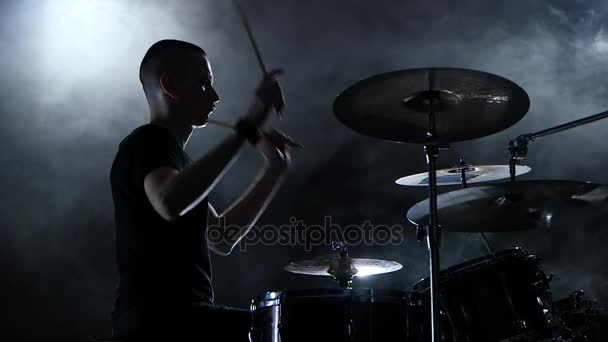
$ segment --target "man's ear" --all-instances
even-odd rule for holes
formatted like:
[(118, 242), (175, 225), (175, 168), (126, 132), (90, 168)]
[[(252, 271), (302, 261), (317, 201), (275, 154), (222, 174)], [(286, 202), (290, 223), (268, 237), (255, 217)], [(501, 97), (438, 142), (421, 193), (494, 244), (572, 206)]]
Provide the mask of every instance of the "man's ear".
[(167, 75), (166, 73), (161, 75), (160, 80), (160, 86), (163, 93), (174, 100), (177, 99), (176, 84), (176, 79), (174, 75), (168, 74)]

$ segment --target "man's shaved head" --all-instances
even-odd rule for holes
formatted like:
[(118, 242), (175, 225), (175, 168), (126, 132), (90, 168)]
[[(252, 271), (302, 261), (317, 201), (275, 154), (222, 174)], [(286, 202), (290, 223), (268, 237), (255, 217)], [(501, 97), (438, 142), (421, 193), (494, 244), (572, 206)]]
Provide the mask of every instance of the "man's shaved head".
[(209, 61), (203, 49), (198, 46), (188, 42), (177, 40), (161, 40), (152, 45), (148, 50), (141, 63), (140, 70), (140, 80), (150, 108), (151, 122), (162, 122), (166, 125), (182, 126), (190, 129), (204, 126), (219, 100), (219, 96), (213, 87), (213, 75)]
[(152, 82), (156, 84), (162, 74), (169, 73), (174, 74), (179, 76), (184, 71), (184, 67), (193, 55), (197, 54), (206, 56), (205, 50), (196, 45), (184, 41), (167, 39), (159, 41), (152, 45), (146, 53), (141, 63), (139, 77), (145, 90)]

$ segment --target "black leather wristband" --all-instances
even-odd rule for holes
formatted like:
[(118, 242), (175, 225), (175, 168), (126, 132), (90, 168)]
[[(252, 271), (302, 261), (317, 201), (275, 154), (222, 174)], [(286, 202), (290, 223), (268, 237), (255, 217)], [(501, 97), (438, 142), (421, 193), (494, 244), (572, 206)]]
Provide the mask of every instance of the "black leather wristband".
[(243, 137), (248, 140), (251, 145), (256, 145), (259, 140), (261, 136), (259, 131), (256, 125), (249, 120), (243, 118), (238, 120), (235, 126), (235, 131), (236, 129), (237, 134)]

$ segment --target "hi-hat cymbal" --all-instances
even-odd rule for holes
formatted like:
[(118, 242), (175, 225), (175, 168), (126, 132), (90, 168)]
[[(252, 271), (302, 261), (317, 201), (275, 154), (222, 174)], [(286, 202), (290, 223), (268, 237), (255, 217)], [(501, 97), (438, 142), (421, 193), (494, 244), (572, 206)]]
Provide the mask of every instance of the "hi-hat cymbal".
[[(333, 108), (338, 120), (353, 130), (366, 135), (390, 141), (412, 143), (428, 143), (433, 142), (446, 143), (476, 139), (504, 130), (517, 122), (527, 113), (530, 104), (529, 97), (523, 89), (511, 81), (496, 75), (475, 70), (454, 68), (421, 68), (391, 72), (378, 75), (357, 82), (345, 90), (336, 98)], [(434, 111), (435, 135), (428, 137), (430, 107)]]
[(387, 273), (397, 271), (403, 267), (399, 262), (376, 259), (355, 258), (336, 256), (329, 256), (316, 259), (293, 262), (287, 265), (284, 269), (289, 272), (308, 275), (323, 276), (335, 276), (336, 272), (344, 273), (346, 270), (354, 276), (363, 276)]
[[(445, 193), (437, 196), (438, 220), (442, 230), (460, 232), (500, 232), (546, 228), (557, 226), (574, 225), (595, 215), (608, 215), (608, 186), (585, 182), (550, 180), (536, 180), (503, 183), (468, 188)], [(407, 213), (408, 220), (417, 225), (427, 225), (430, 204), (425, 200), (414, 205)]]
[[(462, 185), (461, 179), (462, 171), (464, 168), (467, 184), (472, 184), (506, 179), (510, 178), (509, 165), (463, 165), (445, 169), (437, 170), (436, 176), (437, 180), (437, 185)], [(397, 185), (410, 186), (428, 186), (428, 173), (426, 172), (400, 178), (395, 181)], [(518, 176), (529, 172), (531, 168), (527, 166), (516, 165), (516, 175)]]

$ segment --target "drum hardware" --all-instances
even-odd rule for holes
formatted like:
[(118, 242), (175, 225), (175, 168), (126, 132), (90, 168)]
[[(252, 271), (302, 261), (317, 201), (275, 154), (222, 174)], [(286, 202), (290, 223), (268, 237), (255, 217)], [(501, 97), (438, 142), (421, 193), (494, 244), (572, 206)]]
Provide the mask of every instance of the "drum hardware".
[(531, 133), (523, 134), (509, 141), (508, 148), (510, 155), (509, 159), (510, 173), (510, 180), (514, 183), (516, 174), (516, 167), (517, 163), (525, 158), (528, 152), (528, 143), (542, 137), (546, 136), (567, 130), (586, 124), (603, 119), (608, 117), (608, 110), (600, 113), (579, 119), (563, 124), (539, 131)]
[[(467, 341), (471, 342), (504, 341), (535, 341), (552, 337), (552, 332), (546, 323), (546, 312), (551, 310), (551, 294), (538, 258), (519, 248), (497, 252), (453, 266), (440, 272), (441, 295), (443, 300), (442, 333), (445, 341)], [(414, 284), (411, 297), (429, 303), (429, 281), (428, 277)], [(422, 335), (422, 340), (428, 341), (428, 332)], [(422, 321), (422, 326), (431, 324), (427, 321)], [(421, 328), (423, 332), (428, 330)]]
[[(502, 289), (504, 295), (508, 305), (508, 308), (514, 318), (514, 327), (516, 332), (525, 332), (528, 327), (527, 323), (521, 316), (512, 300), (508, 287), (505, 273), (499, 273), (499, 285)], [(542, 296), (550, 296), (549, 290), (548, 278), (544, 276), (544, 272), (538, 271), (536, 274), (541, 280), (531, 283), (536, 290), (537, 294), (536, 298), (539, 304), (544, 307), (546, 303), (543, 302)], [(480, 235), (490, 253), (489, 257), (496, 259), (496, 255), (490, 247), (484, 232), (479, 232)], [(542, 311), (545, 321), (549, 322), (551, 318), (549, 310), (543, 309)], [(532, 258), (539, 261), (541, 259), (529, 254), (526, 258)]]
[[(352, 278), (359, 272), (356, 267), (352, 264), (352, 259), (348, 250), (347, 244), (343, 242), (337, 242), (333, 241), (331, 246), (333, 251), (338, 251), (340, 256), (337, 263), (332, 263), (327, 271), (338, 283), (338, 287), (345, 288), (352, 288)], [(349, 332), (350, 330), (350, 322), (349, 324)]]
[[(521, 119), (529, 109), (529, 99), (523, 90), (513, 83), (497, 76), (472, 70), (447, 68), (428, 68), (407, 70), (379, 75), (357, 82), (339, 95), (334, 103), (334, 112), (342, 123), (360, 133), (390, 141), (422, 144), (427, 158), (427, 173), (400, 178), (397, 184), (429, 187), (429, 198), (413, 206), (407, 213), (408, 219), (416, 225), (419, 240), (426, 238), (429, 251), (429, 276), (416, 284), (403, 303), (408, 315), (400, 314), (396, 325), (406, 326), (407, 338), (393, 338), (402, 332), (394, 331), (390, 340), (409, 341), (534, 341), (555, 337), (554, 328), (563, 322), (554, 309), (549, 284), (553, 275), (547, 276), (540, 267), (540, 259), (519, 249), (493, 252), (485, 233), (518, 230), (547, 228), (568, 223), (568, 217), (581, 217), (583, 213), (601, 213), (608, 202), (608, 187), (590, 183), (569, 181), (515, 181), (515, 176), (529, 172), (529, 168), (515, 164), (526, 156), (528, 142), (536, 138), (607, 117), (607, 112), (547, 130), (520, 136), (509, 143), (510, 158), (508, 166), (494, 165), (476, 167), (465, 163), (462, 157), (458, 166), (445, 170), (436, 170), (436, 162), (441, 148), (449, 148), (450, 143), (478, 138), (505, 129)], [(352, 258), (345, 244), (335, 243), (331, 248), (340, 255), (291, 263), (284, 268), (292, 273), (331, 276), (337, 281), (341, 292), (326, 296), (319, 290), (274, 294), (273, 300), (256, 307), (258, 311), (272, 313), (276, 330), (272, 341), (294, 342), (324, 339), (355, 341), (388, 340), (365, 332), (371, 328), (372, 316), (360, 320), (361, 302), (377, 303), (380, 299), (374, 291), (365, 294), (352, 287), (352, 278), (357, 276), (390, 272), (401, 268), (400, 264), (381, 260)], [(479, 233), (489, 254), (439, 272), (439, 245), (441, 241), (441, 229)], [(333, 323), (325, 326), (337, 334), (331, 337), (307, 335), (312, 325), (307, 319), (321, 317), (317, 324), (329, 321)], [(462, 189), (438, 195), (436, 186), (461, 184)], [(506, 178), (511, 182), (468, 188), (470, 184)], [(313, 302), (324, 307), (311, 314), (301, 316)], [(328, 304), (338, 302), (339, 311), (328, 310)], [(445, 227), (441, 227), (437, 219), (440, 214)], [(334, 317), (341, 317), (339, 321), (331, 321)]]
[[(515, 328), (515, 331), (522, 332), (527, 328), (527, 324), (525, 320), (521, 316), (515, 306), (512, 299), (507, 286), (507, 281), (505, 278), (506, 276), (503, 272), (498, 274), (499, 281), (499, 285), (503, 292), (506, 300), (508, 309), (513, 316), (514, 320), (513, 319), (513, 324)], [(496, 254), (491, 253), (489, 258), (494, 258)]]
[(378, 259), (374, 259), (352, 258), (346, 243), (332, 243), (332, 248), (338, 255), (325, 256), (320, 258), (289, 263), (284, 269), (289, 272), (299, 274), (319, 276), (332, 276), (338, 283), (338, 287), (347, 289), (352, 288), (352, 281), (355, 276), (364, 276), (375, 275), (393, 272), (401, 269), (402, 265), (397, 262)]
[[(460, 157), (460, 178), (461, 176), (462, 189), (468, 188), (467, 187), (467, 176), (466, 174), (468, 170), (469, 172), (470, 165), (466, 164), (465, 165), (464, 157)], [(483, 232), (479, 232), (481, 238), (483, 243), (487, 250), (490, 254), (493, 254), (493, 251), (486, 236)]]
[[(354, 130), (367, 135), (391, 141), (423, 144), (428, 168), (429, 208), (428, 223), (425, 227), (429, 256), (429, 265), (431, 289), (432, 342), (440, 342), (439, 318), (439, 292), (437, 279), (440, 265), (439, 252), (441, 237), (440, 225), (437, 219), (437, 197), (436, 162), (440, 148), (448, 148), (450, 143), (478, 138), (498, 132), (516, 123), (527, 113), (530, 103), (526, 92), (513, 82), (495, 75), (474, 70), (451, 68), (424, 68), (398, 71), (374, 76), (356, 83), (341, 93), (334, 102), (334, 112), (342, 123)], [(420, 227), (417, 234), (419, 239), (425, 237)]]
[[(496, 285), (501, 288), (506, 304), (506, 309), (510, 314), (512, 318), (513, 329), (511, 332), (511, 337), (520, 336), (525, 339), (528, 334), (526, 331), (528, 329), (528, 325), (519, 313), (512, 299), (504, 273), (499, 273), (497, 276), (498, 280)], [(458, 327), (450, 318), (450, 314), (446, 312), (446, 316), (448, 317), (448, 323), (452, 328), (452, 334), (454, 339), (457, 340), (466, 336), (474, 336), (475, 332), (469, 331), (459, 332)], [(459, 170), (462, 188), (463, 189), (467, 189), (467, 177), (466, 173), (471, 169), (469, 165), (466, 164), (463, 157), (461, 157), (458, 172)], [(488, 257), (496, 260), (496, 256), (491, 248), (487, 238), (483, 232), (478, 232), (486, 248), (490, 254), (489, 253)], [(548, 309), (543, 309), (542, 312), (544, 320), (548, 320), (552, 317), (546, 317), (551, 314)], [(541, 289), (540, 282), (533, 283), (534, 288), (538, 291)], [(539, 305), (544, 305), (540, 295), (534, 298), (539, 301)], [(547, 290), (549, 286), (545, 286), (541, 290)], [(474, 326), (470, 328), (474, 330)]]
[(408, 292), (393, 290), (357, 289), (331, 288), (333, 289), (312, 289), (270, 292), (265, 292), (255, 300), (254, 325), (256, 333), (254, 342), (290, 342), (335, 341), (369, 342), (374, 341), (423, 341), (416, 336), (409, 336), (409, 328), (402, 322), (408, 322), (408, 317), (413, 308), (408, 304)]
[(555, 333), (556, 337), (553, 341), (560, 342), (585, 342), (590, 341), (589, 337), (593, 335), (601, 326), (599, 315), (603, 310), (596, 300), (587, 300), (583, 299), (584, 293), (583, 289), (571, 293), (568, 297), (554, 302), (554, 306), (557, 316), (555, 327)]

